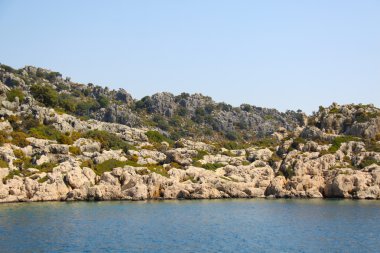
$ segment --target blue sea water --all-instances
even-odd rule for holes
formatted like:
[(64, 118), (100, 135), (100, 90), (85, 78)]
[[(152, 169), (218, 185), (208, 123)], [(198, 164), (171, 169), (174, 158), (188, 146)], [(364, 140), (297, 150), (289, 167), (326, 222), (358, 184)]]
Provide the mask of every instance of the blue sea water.
[(249, 199), (251, 200), (207, 200), (130, 202), (126, 201), (106, 202), (64, 202), (0, 204), (0, 252), (177, 252), (325, 252), (380, 252), (380, 201), (324, 200), (282, 200)]

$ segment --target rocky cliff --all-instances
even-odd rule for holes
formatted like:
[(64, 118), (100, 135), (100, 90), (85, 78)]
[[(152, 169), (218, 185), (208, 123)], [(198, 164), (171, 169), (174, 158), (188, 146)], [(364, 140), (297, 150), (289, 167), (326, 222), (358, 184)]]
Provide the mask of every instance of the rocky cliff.
[(78, 84), (62, 78), (59, 73), (31, 67), (16, 70), (1, 64), (0, 76), (0, 202), (64, 200), (116, 200), (171, 199), (280, 197), (380, 199), (380, 110), (372, 105), (332, 105), (308, 116), (301, 112), (281, 113), (275, 110), (245, 105), (235, 108), (223, 103), (216, 103), (210, 98), (199, 94), (175, 96), (169, 93), (161, 93), (138, 100), (123, 90), (115, 91), (90, 84), (86, 85)]

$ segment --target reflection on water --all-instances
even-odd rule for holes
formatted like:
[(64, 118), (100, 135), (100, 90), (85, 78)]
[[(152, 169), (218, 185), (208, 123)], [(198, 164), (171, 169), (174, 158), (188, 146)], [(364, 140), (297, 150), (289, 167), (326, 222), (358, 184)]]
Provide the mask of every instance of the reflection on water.
[(249, 200), (240, 199), (236, 200), (151, 201), (133, 202), (122, 201), (108, 202), (65, 202), (0, 204), (0, 252), (201, 252), (370, 252), (376, 252), (380, 247), (380, 201), (324, 200), (255, 199)]

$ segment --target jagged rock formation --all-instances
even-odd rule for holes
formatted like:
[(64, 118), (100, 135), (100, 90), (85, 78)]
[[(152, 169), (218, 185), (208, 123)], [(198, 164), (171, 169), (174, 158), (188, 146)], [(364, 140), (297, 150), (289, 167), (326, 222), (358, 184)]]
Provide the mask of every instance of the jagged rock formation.
[[(238, 109), (214, 101), (199, 94), (175, 96), (169, 93), (159, 93), (136, 102), (125, 90), (113, 91), (92, 85), (80, 85), (63, 78), (57, 73), (31, 67), (15, 70), (2, 65), (0, 71), (0, 202), (64, 200), (117, 200), (170, 199), (279, 197), (380, 199), (380, 110), (372, 105), (334, 105), (321, 109), (310, 117), (300, 112), (279, 113), (275, 110), (243, 105)], [(172, 139), (167, 133), (176, 129), (175, 124), (165, 126), (166, 119), (173, 119), (180, 128), (185, 121), (191, 121), (197, 132), (186, 133), (185, 138)], [(208, 122), (213, 125), (212, 138), (205, 138)], [(225, 142), (225, 138), (217, 138), (215, 133), (223, 134), (236, 142)], [(152, 124), (149, 118), (155, 118), (157, 124)]]

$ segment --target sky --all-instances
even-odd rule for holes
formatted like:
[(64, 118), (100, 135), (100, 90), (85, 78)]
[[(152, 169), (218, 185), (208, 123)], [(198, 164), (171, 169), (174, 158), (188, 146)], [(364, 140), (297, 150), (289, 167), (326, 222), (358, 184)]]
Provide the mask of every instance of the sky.
[(373, 103), (380, 108), (380, 1), (323, 0), (298, 1), (286, 0), (245, 1), (203, 0), (181, 1), (156, 0), (148, 1), (84, 1), (0, 0), (0, 62), (16, 68), (32, 65), (57, 71), (77, 82), (94, 84), (117, 89), (124, 88), (136, 98), (164, 91), (178, 94), (182, 92), (199, 93), (213, 97), (218, 102), (223, 101), (237, 106), (243, 103), (279, 109), (280, 111), (301, 109), (308, 113), (318, 110), (319, 105), (327, 106), (334, 102), (343, 103)]

